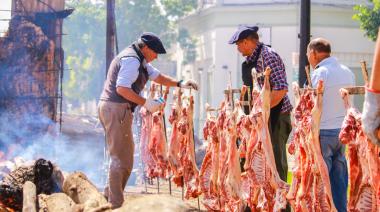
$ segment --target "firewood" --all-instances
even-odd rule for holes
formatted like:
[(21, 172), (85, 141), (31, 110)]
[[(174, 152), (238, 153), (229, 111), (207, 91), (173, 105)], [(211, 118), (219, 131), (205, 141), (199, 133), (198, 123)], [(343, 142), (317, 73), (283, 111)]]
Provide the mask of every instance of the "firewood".
[(40, 212), (44, 211), (53, 212), (68, 212), (77, 211), (76, 209), (76, 205), (72, 199), (64, 193), (55, 193), (49, 196), (45, 195), (39, 195)]
[(65, 178), (63, 185), (63, 191), (74, 200), (75, 203), (84, 205), (84, 211), (90, 211), (94, 209), (103, 208), (107, 208), (100, 211), (111, 211), (110, 206), (105, 198), (102, 194), (98, 192), (97, 188), (93, 185), (83, 173), (79, 172), (74, 172), (76, 173), (71, 174)]
[(36, 209), (37, 193), (35, 184), (29, 181), (26, 181), (23, 186), (23, 207), (22, 211), (25, 212), (36, 212)]

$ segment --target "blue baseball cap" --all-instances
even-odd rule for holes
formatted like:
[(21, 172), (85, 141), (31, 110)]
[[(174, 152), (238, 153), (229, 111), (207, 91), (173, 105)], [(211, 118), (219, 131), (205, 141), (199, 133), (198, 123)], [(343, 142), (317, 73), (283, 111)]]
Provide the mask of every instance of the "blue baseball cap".
[(144, 32), (140, 37), (141, 40), (151, 49), (158, 54), (166, 54), (166, 50), (165, 49), (162, 42), (158, 36), (151, 32)]
[(240, 25), (239, 25), (237, 30), (233, 35), (228, 42), (229, 44), (233, 44), (242, 39), (244, 39), (246, 38), (253, 33), (257, 33), (257, 32), (259, 28), (258, 26)]

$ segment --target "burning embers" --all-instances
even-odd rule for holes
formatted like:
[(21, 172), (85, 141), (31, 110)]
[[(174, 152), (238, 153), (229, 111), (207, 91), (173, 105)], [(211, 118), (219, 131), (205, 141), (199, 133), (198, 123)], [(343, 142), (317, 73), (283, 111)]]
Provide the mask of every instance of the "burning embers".
[(11, 209), (18, 211), (22, 209), (23, 197), (23, 185), (28, 181), (35, 183), (37, 194), (50, 194), (54, 192), (58, 192), (61, 190), (62, 178), (62, 174), (59, 170), (55, 168), (51, 162), (44, 159), (38, 159), (31, 165), (24, 165), (17, 168), (4, 177), (0, 183), (0, 204), (1, 204)]

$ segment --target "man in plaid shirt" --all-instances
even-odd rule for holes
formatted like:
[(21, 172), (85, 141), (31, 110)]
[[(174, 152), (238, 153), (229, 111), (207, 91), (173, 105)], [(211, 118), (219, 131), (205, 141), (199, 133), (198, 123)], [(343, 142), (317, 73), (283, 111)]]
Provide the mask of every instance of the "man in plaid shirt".
[(292, 128), (290, 118), (290, 113), (292, 109), (292, 106), (287, 95), (288, 87), (284, 63), (280, 57), (274, 50), (260, 42), (258, 34), (257, 35), (258, 27), (256, 26), (247, 26), (241, 25), (229, 41), (229, 44), (236, 44), (238, 51), (247, 59), (242, 65), (242, 76), (244, 84), (253, 88), (251, 70), (255, 67), (257, 74), (257, 81), (260, 87), (262, 87), (264, 83), (264, 75), (259, 73), (263, 73), (266, 67), (270, 67), (272, 71), (270, 75), (271, 95), (271, 106), (269, 127), (276, 164), (277, 170), (282, 180), (287, 181), (287, 175), (288, 169), (286, 153), (286, 143)]

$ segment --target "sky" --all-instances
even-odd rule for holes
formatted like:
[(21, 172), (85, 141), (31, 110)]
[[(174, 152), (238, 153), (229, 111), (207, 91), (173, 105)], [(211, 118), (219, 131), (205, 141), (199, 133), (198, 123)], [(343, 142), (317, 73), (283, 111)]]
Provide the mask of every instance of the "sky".
[[(3, 32), (7, 30), (8, 26), (8, 22), (3, 20), (4, 19), (9, 19), (10, 17), (11, 4), (11, 0), (0, 0), (0, 36), (2, 36)], [(2, 11), (4, 10), (10, 10), (8, 11)]]

